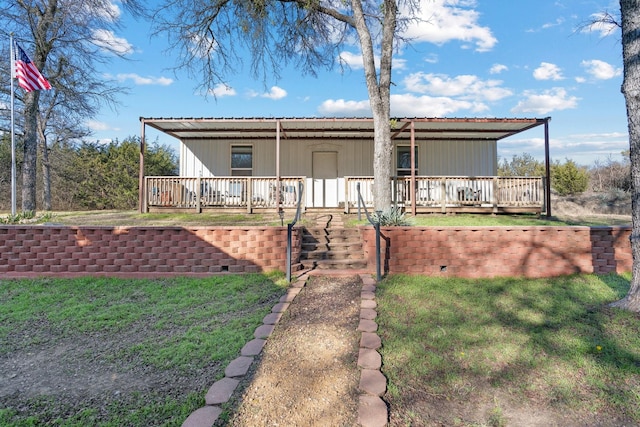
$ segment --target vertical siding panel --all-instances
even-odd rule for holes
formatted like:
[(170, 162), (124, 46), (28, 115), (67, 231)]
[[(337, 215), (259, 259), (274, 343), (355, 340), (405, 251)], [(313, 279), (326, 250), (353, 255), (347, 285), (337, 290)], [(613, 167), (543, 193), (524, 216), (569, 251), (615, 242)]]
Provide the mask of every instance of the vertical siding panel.
[[(418, 149), (418, 174), (431, 176), (450, 175), (494, 176), (497, 172), (497, 143), (492, 141), (422, 141), (417, 143)], [(312, 176), (312, 152), (317, 151), (338, 151), (338, 171), (340, 176), (373, 176), (373, 142), (369, 140), (355, 140), (328, 142), (319, 144), (312, 140), (298, 140), (292, 141), (281, 139), (281, 175), (286, 176)], [(243, 140), (225, 141), (210, 141), (198, 140), (180, 144), (180, 176), (187, 176), (230, 176), (230, 153), (232, 145), (247, 145)], [(276, 141), (272, 140), (253, 143), (254, 163), (254, 176), (275, 176), (276, 161), (275, 156)]]

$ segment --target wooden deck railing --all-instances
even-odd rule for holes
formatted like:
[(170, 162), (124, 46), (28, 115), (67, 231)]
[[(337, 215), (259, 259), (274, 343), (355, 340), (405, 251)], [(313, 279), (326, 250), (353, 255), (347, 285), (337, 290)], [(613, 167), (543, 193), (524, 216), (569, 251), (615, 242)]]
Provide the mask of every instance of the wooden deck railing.
[[(418, 211), (425, 212), (473, 211), (482, 212), (543, 212), (545, 198), (542, 177), (475, 177), (453, 176), (417, 176), (415, 187), (415, 196), (411, 197), (411, 177), (394, 177), (390, 184), (393, 204), (409, 209), (414, 203)], [(255, 209), (296, 208), (298, 181), (306, 182), (306, 177), (282, 177), (279, 181), (274, 177), (145, 177), (146, 208), (172, 208), (201, 210), (207, 208), (236, 208), (251, 212)], [(356, 189), (358, 182), (365, 204), (369, 207), (373, 207), (373, 177), (361, 176), (344, 177), (345, 199), (339, 201), (347, 214), (358, 206), (358, 197)], [(278, 184), (280, 188), (280, 204), (277, 200)], [(302, 205), (304, 210), (306, 198), (303, 194)]]
[(299, 180), (304, 182), (305, 177), (284, 177), (280, 179), (280, 203), (277, 202), (278, 186), (278, 180), (274, 177), (163, 177), (145, 177), (146, 199), (147, 209), (155, 207), (195, 209), (199, 211), (204, 208), (234, 208), (247, 209), (250, 213), (253, 208), (295, 208), (298, 196), (297, 192)]
[[(437, 207), (443, 212), (454, 210), (461, 207), (470, 207), (485, 208), (476, 210), (499, 210), (520, 209), (524, 211), (541, 212), (544, 207), (544, 192), (543, 179), (539, 177), (509, 177), (417, 176), (415, 186), (415, 197), (411, 198), (411, 177), (394, 177), (391, 182), (392, 200), (394, 204), (406, 207), (411, 205), (415, 202), (417, 208), (428, 211), (434, 211)], [(367, 206), (373, 206), (373, 177), (345, 177), (346, 212), (357, 206), (357, 198), (356, 185), (360, 183), (362, 196)]]

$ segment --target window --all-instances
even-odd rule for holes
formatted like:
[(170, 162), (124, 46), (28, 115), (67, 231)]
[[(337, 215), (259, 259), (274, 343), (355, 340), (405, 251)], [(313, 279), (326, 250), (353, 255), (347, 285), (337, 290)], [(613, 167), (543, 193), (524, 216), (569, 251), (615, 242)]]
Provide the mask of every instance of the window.
[[(397, 158), (396, 168), (398, 176), (406, 176), (411, 175), (411, 146), (397, 146), (396, 152)], [(415, 146), (414, 154), (415, 158), (414, 165), (417, 174), (418, 168), (418, 148), (419, 147)]]
[(239, 146), (231, 146), (231, 176), (252, 176), (252, 146)]

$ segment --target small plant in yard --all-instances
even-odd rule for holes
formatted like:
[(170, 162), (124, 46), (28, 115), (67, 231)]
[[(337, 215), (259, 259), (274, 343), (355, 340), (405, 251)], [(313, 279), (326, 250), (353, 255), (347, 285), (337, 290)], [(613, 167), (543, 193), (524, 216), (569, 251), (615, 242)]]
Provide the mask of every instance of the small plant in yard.
[(14, 215), (10, 214), (5, 217), (0, 217), (0, 224), (5, 224), (9, 225), (31, 223), (44, 222), (49, 220), (52, 218), (52, 214), (49, 212), (39, 215), (32, 211), (26, 211), (24, 212), (17, 213)]
[(401, 208), (396, 207), (392, 207), (387, 210), (382, 211), (373, 215), (374, 222), (379, 222), (381, 226), (409, 226), (413, 224), (406, 215)]
[(499, 405), (496, 404), (490, 412), (488, 421), (488, 425), (492, 427), (504, 427), (508, 425), (506, 421), (502, 410)]

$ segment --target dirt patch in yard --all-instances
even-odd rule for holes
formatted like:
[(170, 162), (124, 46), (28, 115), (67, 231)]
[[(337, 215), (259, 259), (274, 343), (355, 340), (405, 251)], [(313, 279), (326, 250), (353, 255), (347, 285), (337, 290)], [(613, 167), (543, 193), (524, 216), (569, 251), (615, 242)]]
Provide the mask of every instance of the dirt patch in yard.
[[(106, 421), (112, 405), (147, 404), (150, 396), (163, 400), (167, 397), (183, 398), (188, 394), (198, 390), (206, 390), (213, 380), (212, 375), (221, 370), (219, 363), (213, 362), (206, 366), (189, 370), (163, 369), (148, 364), (129, 350), (132, 346), (158, 335), (158, 330), (146, 322), (139, 322), (126, 330), (118, 333), (69, 334), (51, 327), (46, 320), (33, 323), (10, 334), (7, 341), (0, 343), (3, 348), (0, 354), (0, 408), (10, 408), (24, 415), (40, 414), (40, 422), (47, 422), (59, 418), (64, 420), (86, 409), (95, 410), (95, 419)], [(175, 418), (175, 425), (179, 425), (183, 420)], [(183, 330), (174, 330), (175, 334), (183, 334)]]

